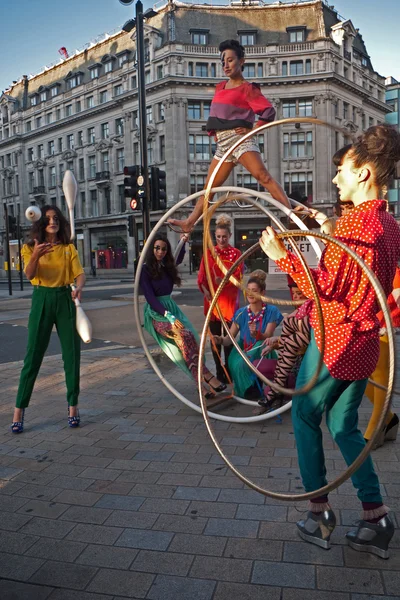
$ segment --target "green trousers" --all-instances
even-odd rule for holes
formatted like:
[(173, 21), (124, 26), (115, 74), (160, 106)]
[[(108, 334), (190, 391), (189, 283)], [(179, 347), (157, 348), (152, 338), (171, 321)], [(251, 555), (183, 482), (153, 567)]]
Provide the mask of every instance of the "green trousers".
[(16, 408), (24, 408), (28, 406), (36, 379), (45, 353), (49, 343), (53, 325), (55, 325), (61, 344), (67, 391), (67, 399), (70, 406), (78, 405), (80, 368), (80, 339), (76, 329), (76, 307), (72, 300), (70, 287), (64, 287), (52, 288), (40, 286), (36, 286), (33, 293), (31, 309), (28, 326), (28, 346), (20, 379), (16, 403)]
[[(327, 485), (325, 461), (322, 440), (321, 423), (324, 411), (326, 411), (326, 423), (347, 464), (352, 464), (365, 446), (365, 441), (358, 427), (358, 409), (367, 385), (367, 379), (356, 381), (348, 381), (336, 379), (331, 376), (324, 363), (317, 382), (310, 392), (305, 395), (293, 396), (292, 419), (297, 447), (299, 465), (304, 486), (307, 493)], [(352, 477), (352, 481), (357, 491), (358, 498), (363, 502), (382, 502), (378, 478), (374, 470), (372, 460), (369, 455)], [(311, 341), (302, 362), (296, 383), (296, 388), (302, 387), (315, 372), (320, 354), (312, 331)]]

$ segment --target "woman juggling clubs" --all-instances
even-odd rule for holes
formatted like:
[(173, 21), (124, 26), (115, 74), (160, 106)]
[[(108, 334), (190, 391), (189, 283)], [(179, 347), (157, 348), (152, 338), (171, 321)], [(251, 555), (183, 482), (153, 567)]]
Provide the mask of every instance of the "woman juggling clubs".
[[(80, 340), (76, 327), (76, 308), (73, 300), (80, 297), (85, 281), (85, 276), (75, 247), (70, 241), (70, 229), (67, 221), (57, 206), (46, 205), (41, 210), (41, 218), (33, 224), (30, 235), (30, 241), (21, 248), (25, 273), (34, 287), (28, 326), (28, 346), (20, 379), (11, 431), (15, 433), (22, 433), (24, 425), (24, 412), (29, 403), (35, 382), (45, 353), (49, 343), (52, 330), (55, 324), (61, 344), (67, 390), (68, 412), (68, 423), (70, 427), (77, 427), (80, 423), (78, 404), (80, 372)], [(73, 283), (77, 284), (74, 290), (69, 287)]]
[[(185, 252), (185, 243), (182, 247), (176, 261), (173, 256), (170, 243), (166, 236), (161, 234), (156, 237), (153, 245), (149, 248), (145, 263), (140, 280), (140, 285), (146, 300), (144, 311), (144, 326), (146, 330), (156, 341), (167, 356), (187, 374), (197, 381), (199, 361), (199, 337), (193, 326), (171, 296), (174, 284), (179, 286), (182, 282), (176, 266), (182, 262)], [(204, 379), (213, 391), (206, 394), (208, 399), (225, 390), (227, 386), (216, 378), (208, 369), (204, 367)]]
[[(217, 217), (216, 222), (215, 238), (217, 243), (214, 249), (218, 258), (228, 270), (240, 256), (240, 251), (229, 244), (231, 236), (231, 228), (232, 220), (227, 214), (222, 214)], [(239, 307), (239, 302), (240, 288), (229, 280), (225, 285), (218, 299), (218, 306), (229, 328), (230, 327), (233, 316)], [(228, 359), (232, 347), (227, 345), (224, 349), (225, 359), (225, 366), (222, 365), (221, 356), (221, 346), (217, 346), (215, 350), (212, 343), (212, 352), (217, 371), (217, 378), (224, 382), (226, 378), (225, 371), (229, 374)], [(200, 290), (204, 296), (204, 315), (208, 313), (209, 306), (211, 299), (211, 295), (208, 284), (205, 268), (204, 259), (202, 258), (199, 270), (197, 282)], [(212, 256), (210, 251), (208, 251), (208, 258), (214, 290), (218, 288), (223, 278), (223, 274)], [(223, 331), (222, 325), (217, 309), (215, 308), (211, 317), (209, 327), (211, 334), (220, 336)], [(239, 283), (241, 282), (244, 264), (242, 263), (238, 268), (233, 275)]]
[[(307, 492), (318, 490), (327, 483), (320, 425), (324, 411), (328, 428), (348, 465), (354, 462), (365, 446), (365, 441), (358, 427), (358, 410), (369, 379), (377, 364), (379, 355), (379, 322), (376, 316), (378, 307), (374, 290), (363, 270), (343, 250), (328, 242), (313, 276), (320, 297), (325, 327), (325, 348), (322, 368), (315, 386), (307, 394), (293, 397), (292, 417), (303, 484)], [(380, 191), (393, 174), (396, 161), (400, 159), (400, 134), (388, 125), (379, 125), (370, 128), (352, 145), (342, 159), (333, 182), (337, 186), (341, 200), (351, 200), (355, 206), (351, 212), (337, 221), (334, 237), (341, 241), (358, 254), (377, 276), (387, 296), (391, 291), (396, 268), (400, 255), (400, 229), (394, 218), (386, 211), (386, 202), (379, 199)], [(349, 545), (355, 550), (370, 552), (382, 558), (389, 558), (388, 547), (394, 532), (393, 524), (382, 501), (378, 478), (373, 467), (372, 459), (369, 455), (351, 478), (364, 511), (358, 528), (346, 534)], [(298, 522), (297, 526), (302, 539), (329, 549), (329, 538), (337, 522), (326, 495), (312, 499), (306, 519)], [(307, 297), (312, 298), (313, 294), (299, 259), (287, 249), (269, 226), (263, 233), (260, 242), (264, 251), (282, 270), (290, 275)], [(301, 365), (296, 384), (297, 389), (301, 387), (313, 376), (321, 348), (321, 333), (314, 304), (310, 317), (311, 328), (311, 340)]]
[[(275, 110), (269, 100), (263, 96), (259, 84), (247, 82), (243, 76), (245, 57), (244, 47), (236, 40), (226, 40), (220, 44), (219, 48), (223, 70), (229, 80), (218, 83), (211, 106), (210, 114), (206, 127), (209, 135), (214, 137), (217, 143), (217, 149), (209, 168), (205, 188), (218, 163), (228, 149), (244, 135), (252, 131), (255, 121), (255, 115), (259, 116), (255, 128), (274, 120), (275, 116)], [(223, 164), (214, 181), (213, 188), (223, 185), (237, 162), (242, 164), (272, 196), (290, 209), (290, 203), (284, 191), (278, 182), (268, 172), (261, 157), (259, 148), (253, 136), (239, 145)], [(170, 223), (189, 233), (202, 213), (204, 197), (201, 196), (190, 216), (185, 220), (168, 219)]]

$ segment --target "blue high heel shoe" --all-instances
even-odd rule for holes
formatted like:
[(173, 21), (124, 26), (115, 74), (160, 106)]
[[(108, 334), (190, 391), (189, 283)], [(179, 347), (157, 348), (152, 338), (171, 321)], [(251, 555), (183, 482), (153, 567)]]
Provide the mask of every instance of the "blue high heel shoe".
[(21, 433), (23, 432), (24, 422), (25, 408), (23, 408), (22, 413), (22, 420), (19, 422), (13, 422), (11, 426), (11, 431), (16, 434)]
[(79, 411), (78, 409), (78, 414), (75, 416), (70, 416), (70, 407), (68, 404), (68, 423), (69, 427), (74, 428), (79, 427), (80, 423), (80, 420)]

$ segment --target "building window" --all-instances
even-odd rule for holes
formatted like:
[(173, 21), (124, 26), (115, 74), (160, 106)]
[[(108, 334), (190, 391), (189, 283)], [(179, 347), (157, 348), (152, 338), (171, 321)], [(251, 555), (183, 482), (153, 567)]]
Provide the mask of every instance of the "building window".
[(81, 112), (81, 101), (76, 101), (75, 106), (75, 113), (77, 113)]
[(159, 144), (160, 142), (159, 151), (159, 158), (160, 162), (164, 162), (165, 160), (165, 136), (163, 135), (159, 137)]
[(209, 118), (211, 103), (210, 101), (204, 101), (203, 104), (203, 119), (206, 120)]
[(28, 148), (27, 153), (27, 158), (28, 162), (31, 161), (33, 161), (33, 156), (34, 156), (33, 152), (33, 148)]
[(80, 85), (82, 81), (82, 74), (79, 73), (69, 78), (67, 85), (69, 89), (72, 89)]
[(108, 123), (104, 123), (102, 124), (101, 125), (101, 139), (105, 139), (109, 137), (109, 125)]
[(299, 28), (297, 29), (293, 28), (289, 28), (287, 29), (289, 36), (289, 43), (300, 43), (305, 41), (305, 28)]
[(146, 109), (146, 124), (148, 125), (152, 123), (153, 121), (152, 111), (152, 107), (151, 106), (147, 106)]
[(100, 92), (100, 97), (99, 95), (100, 103), (101, 104), (107, 102), (107, 90)]
[(133, 145), (133, 159), (134, 165), (138, 165), (139, 163), (139, 143), (137, 142), (136, 141)]
[(282, 102), (282, 117), (287, 118), (299, 116), (312, 116), (313, 112), (313, 100), (308, 98), (308, 99), (291, 100), (287, 100)]
[(265, 148), (265, 141), (264, 134), (259, 134), (257, 137), (257, 141), (261, 155), (264, 156)]
[(79, 180), (83, 181), (85, 178), (84, 159), (85, 158), (79, 158), (78, 165), (78, 176)]
[(195, 45), (204, 45), (204, 46), (208, 44), (208, 35), (209, 31), (207, 30), (190, 30), (191, 38), (191, 43)]
[(131, 87), (132, 89), (136, 89), (137, 87), (137, 78), (136, 76), (132, 76), (131, 79)]
[(97, 191), (96, 189), (90, 191), (91, 209), (91, 213), (93, 217), (95, 217), (99, 216), (98, 207)]
[(60, 181), (62, 184), (63, 180), (65, 171), (64, 168), (64, 164), (62, 163), (59, 164)]
[(239, 187), (243, 187), (257, 191), (262, 191), (264, 188), (258, 184), (257, 180), (251, 175), (249, 174), (237, 174), (236, 177), (236, 185)]
[(111, 60), (104, 64), (104, 69), (105, 73), (107, 73), (112, 72), (113, 68), (113, 61)]
[(87, 131), (87, 135), (88, 143), (91, 144), (95, 143), (95, 129), (94, 127), (90, 127)]
[(67, 137), (67, 149), (73, 149), (74, 147), (74, 135), (72, 134), (68, 134)]
[(122, 213), (126, 212), (126, 203), (125, 190), (125, 186), (123, 185), (118, 185), (118, 196), (119, 200), (120, 212)]
[(90, 76), (92, 80), (98, 78), (99, 76), (99, 67), (97, 66), (90, 69)]
[(158, 80), (163, 78), (163, 65), (158, 65), (157, 68), (157, 78)]
[(313, 194), (313, 178), (311, 172), (304, 172), (300, 173), (285, 173), (284, 178), (284, 183), (285, 191), (289, 196), (294, 193), (307, 201), (312, 202)]
[(123, 86), (120, 84), (114, 87), (114, 96), (118, 96), (122, 94), (123, 92)]
[(36, 128), (40, 128), (42, 125), (42, 117), (37, 117), (36, 120)]
[(262, 76), (263, 78), (263, 63), (258, 63), (257, 72), (257, 77), (261, 78)]
[(297, 116), (296, 115), (296, 101), (287, 101), (282, 103), (282, 114), (283, 118), (288, 118)]
[(29, 193), (33, 193), (33, 191), (35, 184), (34, 176), (34, 172), (29, 172), (28, 175), (28, 185)]
[(132, 113), (132, 122), (133, 128), (138, 128), (138, 110), (134, 110)]
[(56, 119), (58, 122), (61, 118), (61, 109), (57, 108), (59, 109), (56, 109)]
[(144, 60), (145, 64), (149, 63), (150, 61), (150, 54), (149, 43), (149, 39), (145, 39), (144, 42)]
[(47, 101), (47, 89), (46, 91), (42, 91), (40, 95), (40, 101), (43, 102)]
[(306, 59), (305, 64), (306, 68), (305, 72), (307, 73), (305, 74), (310, 74), (312, 72), (311, 69), (311, 59)]
[(115, 134), (118, 136), (123, 136), (124, 134), (124, 122), (123, 118), (119, 118), (115, 120)]
[(81, 192), (80, 197), (81, 195), (81, 217), (83, 217), (83, 219), (86, 215), (86, 196), (85, 192)]
[(151, 74), (150, 70), (149, 70), (145, 72), (145, 84), (147, 84), (151, 83)]
[(87, 109), (93, 108), (94, 106), (94, 97), (92, 96), (90, 96), (86, 98), (86, 105)]
[(78, 147), (82, 147), (83, 145), (83, 131), (78, 131), (77, 138), (77, 145)]
[(304, 71), (304, 68), (303, 61), (291, 61), (290, 64), (290, 75), (302, 75)]
[(31, 125), (31, 121), (27, 121), (25, 125), (25, 130), (26, 132), (30, 132), (32, 128)]
[(106, 214), (111, 214), (111, 193), (110, 188), (105, 188), (104, 191), (105, 206), (106, 210)]
[(255, 70), (255, 63), (246, 63), (244, 66), (243, 73), (243, 77), (246, 78), (254, 78), (255, 76), (256, 71)]
[(284, 150), (283, 154), (284, 158), (309, 158), (313, 156), (312, 136), (312, 132), (297, 132), (295, 133), (285, 133), (283, 136), (284, 146)]
[(306, 100), (298, 100), (298, 115), (302, 117), (305, 116), (312, 116), (313, 112), (313, 101), (309, 99), (304, 99)]
[(196, 63), (196, 77), (208, 77), (208, 63)]
[(205, 188), (206, 180), (207, 175), (191, 175), (190, 178), (190, 194), (193, 194), (204, 189)]
[(56, 168), (55, 166), (51, 166), (50, 168), (49, 166), (49, 187), (52, 188), (56, 187)]
[(109, 152), (107, 151), (102, 153), (102, 171), (109, 171)]
[(287, 61), (283, 61), (282, 63), (281, 72), (282, 76), (287, 76), (288, 72), (287, 67)]
[(53, 86), (55, 87), (52, 87), (50, 91), (51, 93), (51, 97), (56, 97), (58, 95), (59, 91), (59, 90), (58, 86)]
[(188, 76), (192, 77), (194, 74), (194, 69), (193, 62), (189, 62), (188, 65)]
[(35, 95), (31, 97), (31, 106), (36, 106), (38, 103), (38, 97), (39, 96)]
[(61, 137), (59, 138), (58, 139), (58, 152), (63, 152), (63, 138)]
[(123, 54), (118, 57), (118, 67), (121, 68), (124, 64), (128, 62), (128, 57), (127, 53), (124, 52)]
[(165, 116), (164, 105), (161, 101), (159, 104), (158, 102), (158, 119), (159, 121), (163, 121), (165, 120)]
[(46, 124), (51, 124), (52, 122), (52, 113), (47, 113), (45, 119), (46, 117)]
[(211, 147), (211, 138), (207, 135), (189, 135), (189, 160), (210, 160), (212, 152)]
[(192, 119), (196, 120), (201, 119), (201, 102), (199, 101), (188, 101), (188, 119)]
[(241, 45), (246, 46), (254, 46), (256, 43), (256, 32), (254, 31), (240, 31), (238, 32), (239, 36), (239, 40)]
[(343, 119), (348, 119), (349, 115), (349, 104), (347, 102), (343, 102)]
[(94, 155), (92, 155), (88, 157), (89, 163), (89, 178), (92, 179), (96, 177), (96, 156)]
[(122, 148), (118, 148), (117, 151), (116, 155), (117, 157), (117, 170), (118, 172), (122, 172), (124, 168), (125, 164), (124, 153), (124, 149)]
[(65, 107), (65, 116), (68, 117), (72, 115), (72, 105), (70, 104)]
[[(39, 159), (43, 158), (44, 156), (44, 148), (43, 144), (39, 144), (37, 148), (37, 155)], [(11, 165), (11, 160), (10, 163)], [(8, 156), (10, 156), (9, 154)]]
[(54, 155), (55, 151), (55, 148), (54, 141), (52, 140), (48, 142), (48, 155), (50, 156)]

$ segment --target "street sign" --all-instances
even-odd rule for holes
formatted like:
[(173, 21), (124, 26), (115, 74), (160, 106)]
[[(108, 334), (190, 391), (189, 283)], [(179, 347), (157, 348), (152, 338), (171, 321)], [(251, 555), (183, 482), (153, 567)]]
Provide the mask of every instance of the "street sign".
[(139, 186), (143, 186), (144, 182), (144, 178), (143, 175), (139, 175), (137, 179), (137, 185)]
[(137, 208), (137, 201), (134, 197), (132, 200), (131, 198), (130, 205), (131, 209), (134, 210)]

